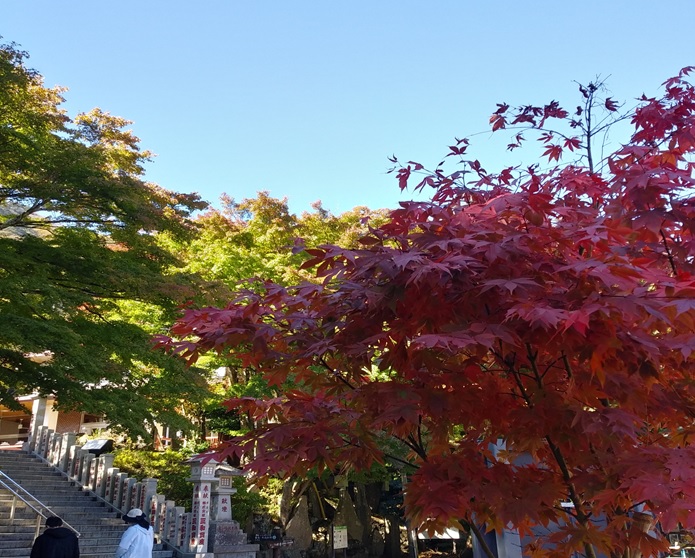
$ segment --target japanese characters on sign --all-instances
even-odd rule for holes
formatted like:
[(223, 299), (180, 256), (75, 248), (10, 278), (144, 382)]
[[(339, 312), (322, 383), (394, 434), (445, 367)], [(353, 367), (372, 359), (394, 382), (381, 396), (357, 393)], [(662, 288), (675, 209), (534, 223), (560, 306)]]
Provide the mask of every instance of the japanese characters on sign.
[(210, 514), (210, 482), (201, 482), (195, 490), (192, 505), (193, 522), (191, 530), (190, 543), (192, 547), (197, 547), (197, 549), (202, 551), (206, 550), (208, 526)]

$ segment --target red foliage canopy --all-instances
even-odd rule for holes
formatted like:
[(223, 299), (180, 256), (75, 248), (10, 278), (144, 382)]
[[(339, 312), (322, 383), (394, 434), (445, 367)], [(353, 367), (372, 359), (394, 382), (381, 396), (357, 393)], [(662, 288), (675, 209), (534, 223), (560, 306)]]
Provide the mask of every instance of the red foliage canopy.
[[(695, 526), (694, 366), (695, 336), (695, 205), (691, 156), (695, 148), (695, 92), (684, 71), (666, 83), (662, 99), (644, 98), (630, 116), (635, 127), (632, 139), (607, 159), (601, 173), (579, 163), (549, 170), (487, 174), (476, 160), (463, 162), (467, 171), (445, 174), (441, 169), (425, 174), (418, 186), (435, 188), (431, 203), (403, 202), (386, 225), (372, 231), (357, 251), (327, 245), (309, 252), (318, 281), (290, 288), (268, 283), (258, 292), (243, 292), (225, 308), (190, 309), (160, 343), (191, 362), (207, 350), (237, 357), (278, 386), (291, 379), (295, 388), (272, 400), (237, 399), (226, 404), (265, 420), (262, 426), (222, 453), (243, 452), (254, 456), (248, 468), (259, 475), (304, 473), (313, 465), (332, 469), (363, 468), (387, 459), (385, 437), (406, 445), (413, 468), (404, 504), (413, 523), (436, 528), (460, 521), (500, 528), (512, 525), (529, 537), (528, 552), (535, 556), (568, 556), (574, 549), (592, 557), (596, 550), (615, 556), (631, 547), (652, 556), (664, 542), (638, 520), (652, 513), (664, 529)], [(511, 116), (502, 104), (490, 122), (499, 129), (502, 118), (544, 132), (547, 118), (556, 118), (586, 132), (584, 125), (553, 102), (545, 107), (524, 107)], [(563, 146), (542, 135), (548, 159), (558, 161)], [(424, 168), (412, 162), (397, 173), (402, 185)], [(564, 137), (564, 146), (574, 150), (592, 139)], [(449, 154), (462, 157), (469, 142), (460, 139)], [(618, 105), (608, 98), (604, 109), (615, 112)], [(554, 526), (541, 537), (537, 526)], [(581, 91), (590, 99), (597, 89)]]

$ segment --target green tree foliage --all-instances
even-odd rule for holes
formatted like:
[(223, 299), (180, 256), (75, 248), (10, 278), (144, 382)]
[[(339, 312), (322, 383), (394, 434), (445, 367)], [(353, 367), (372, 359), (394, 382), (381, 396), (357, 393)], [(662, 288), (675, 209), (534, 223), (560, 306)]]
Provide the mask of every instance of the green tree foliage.
[(186, 270), (200, 275), (211, 281), (222, 281), (232, 288), (255, 277), (270, 279), (283, 284), (289, 284), (308, 277), (297, 269), (308, 256), (298, 248), (299, 239), (307, 247), (315, 247), (328, 242), (349, 247), (355, 246), (359, 238), (368, 232), (368, 227), (378, 225), (385, 220), (385, 211), (357, 207), (336, 217), (322, 206), (320, 202), (313, 203), (313, 211), (303, 213), (298, 217), (290, 212), (287, 199), (274, 198), (262, 190), (256, 197), (238, 202), (227, 196), (222, 196), (222, 210), (210, 210), (198, 217), (196, 222), (200, 230), (195, 238), (181, 241), (164, 234), (161, 239), (164, 245), (181, 256), (187, 263)]
[(189, 218), (192, 212), (206, 207), (196, 195), (177, 194), (142, 180), (142, 164), (150, 154), (139, 149), (138, 139), (125, 128), (130, 122), (96, 109), (71, 119), (61, 107), (63, 88), (45, 88), (41, 75), (25, 66), (27, 55), (10, 44), (0, 46), (0, 325), (0, 404), (15, 405), (14, 396), (34, 392), (56, 395), (60, 406), (105, 415), (113, 425), (142, 435), (155, 421), (174, 422), (177, 403), (182, 397), (193, 400), (204, 387), (197, 374), (150, 350), (149, 336), (171, 320), (179, 303), (206, 292), (204, 285), (177, 271), (177, 260), (156, 239), (165, 231), (174, 238), (185, 239), (194, 230)]
[(237, 491), (232, 497), (233, 516), (235, 520), (239, 521), (241, 525), (245, 525), (253, 514), (260, 514), (267, 515), (276, 520), (280, 517), (280, 508), (279, 503), (282, 490), (282, 482), (276, 479), (263, 486), (250, 486), (247, 478), (242, 476), (233, 477), (233, 483)]
[(176, 501), (177, 505), (190, 509), (193, 491), (193, 484), (187, 480), (191, 475), (190, 467), (185, 461), (192, 455), (185, 450), (177, 451), (169, 449), (163, 452), (142, 450), (130, 448), (122, 448), (115, 451), (114, 466), (126, 473), (139, 480), (147, 478), (154, 478), (158, 479), (157, 488), (158, 493), (163, 494), (169, 499)]

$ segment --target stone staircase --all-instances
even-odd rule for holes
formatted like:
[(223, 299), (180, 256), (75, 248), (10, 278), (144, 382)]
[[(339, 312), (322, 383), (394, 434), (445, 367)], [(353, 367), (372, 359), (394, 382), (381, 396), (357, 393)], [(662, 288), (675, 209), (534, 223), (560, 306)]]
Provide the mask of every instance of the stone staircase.
[[(24, 451), (12, 450), (0, 450), (0, 470), (8, 476), (80, 533), (80, 558), (113, 558), (121, 536), (126, 527), (118, 513), (49, 465)], [(16, 501), (14, 520), (10, 520), (13, 495), (0, 485), (0, 558), (29, 558), (32, 544), (36, 534), (37, 514), (21, 501)], [(172, 550), (164, 550), (162, 545), (155, 545), (153, 558), (172, 558)], [(44, 527), (41, 519), (41, 532)]]

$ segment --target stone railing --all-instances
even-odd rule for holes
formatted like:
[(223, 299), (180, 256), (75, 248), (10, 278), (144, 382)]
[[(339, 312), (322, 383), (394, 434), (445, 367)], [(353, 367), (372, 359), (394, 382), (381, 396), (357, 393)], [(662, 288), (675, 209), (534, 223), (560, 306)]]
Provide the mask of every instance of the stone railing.
[(59, 434), (45, 426), (41, 426), (33, 437), (25, 445), (26, 449), (57, 469), (87, 491), (121, 514), (125, 514), (132, 508), (140, 508), (147, 514), (157, 539), (184, 554), (200, 555), (202, 550), (192, 534), (194, 517), (192, 512), (186, 512), (185, 508), (157, 493), (157, 480), (148, 478), (140, 481), (130, 477), (113, 466), (114, 454), (105, 454), (97, 456), (76, 444), (76, 433)]

